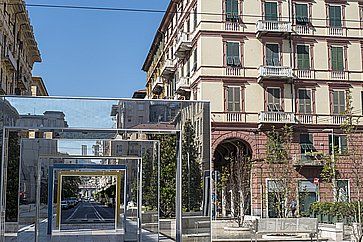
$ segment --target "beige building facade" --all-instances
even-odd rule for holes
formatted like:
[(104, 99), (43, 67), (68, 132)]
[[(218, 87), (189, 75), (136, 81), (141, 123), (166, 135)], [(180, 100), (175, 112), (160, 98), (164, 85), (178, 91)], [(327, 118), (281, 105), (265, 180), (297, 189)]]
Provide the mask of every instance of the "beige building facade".
[[(292, 157), (299, 169), (292, 168), (292, 175), (295, 179), (296, 199), (301, 206), (309, 207), (299, 197), (301, 184), (312, 190), (311, 200), (331, 201), (331, 184), (320, 183), (318, 190), (313, 181), (320, 178), (321, 163), (311, 162), (319, 158), (310, 154), (317, 152), (329, 155), (331, 145), (343, 151), (349, 144), (340, 127), (345, 119), (344, 113), (350, 99), (354, 108), (352, 114), (358, 118), (362, 116), (363, 88), (363, 2), (346, 0), (255, 0), (251, 1), (241, 0), (177, 0), (171, 1), (158, 30), (142, 69), (147, 73), (146, 89), (148, 98), (211, 100), (212, 146), (214, 169), (219, 172), (228, 163), (227, 154), (237, 153), (240, 149), (253, 160), (250, 176), (248, 202), (251, 206), (249, 213), (260, 216), (275, 216), (269, 209), (268, 192), (269, 174), (258, 171), (263, 165), (267, 132), (274, 127), (280, 127), (286, 124), (291, 125), (294, 130)], [(356, 190), (349, 186), (353, 181), (348, 171), (343, 169), (341, 186), (349, 198), (356, 196)], [(225, 216), (231, 213), (226, 196), (219, 193), (216, 213)], [(350, 167), (348, 162), (343, 167)]]
[(23, 0), (5, 0), (0, 6), (0, 51), (1, 55), (0, 70), (0, 94), (15, 95), (32, 95), (32, 86), (38, 85), (33, 83), (32, 76), (32, 70), (35, 62), (41, 62), (41, 56), (34, 35), (32, 26), (30, 22), (29, 15), (27, 11)]

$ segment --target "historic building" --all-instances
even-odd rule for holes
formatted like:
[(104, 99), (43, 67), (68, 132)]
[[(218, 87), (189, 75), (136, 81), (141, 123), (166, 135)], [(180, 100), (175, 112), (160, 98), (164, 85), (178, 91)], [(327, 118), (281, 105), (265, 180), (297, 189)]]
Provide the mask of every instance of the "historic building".
[(32, 86), (34, 86), (32, 78), (32, 70), (35, 62), (41, 62), (40, 53), (34, 35), (32, 26), (23, 0), (5, 0), (0, 6), (0, 71), (0, 95), (32, 95)]
[[(291, 162), (288, 175), (293, 178), (292, 187), (301, 212), (306, 211), (311, 203), (317, 200), (326, 201), (333, 200), (332, 183), (322, 181), (321, 172), (323, 165), (322, 159), (336, 153), (344, 154), (345, 149), (352, 145), (342, 131), (341, 125), (346, 119), (344, 113), (349, 102), (353, 105), (353, 116), (362, 117), (363, 81), (363, 2), (346, 0), (267, 0), (251, 0), (172, 0), (169, 5), (156, 34), (142, 69), (147, 72), (146, 89), (148, 98), (211, 100), (212, 142), (212, 153), (214, 168), (217, 172), (222, 172), (233, 156), (237, 157), (241, 153), (250, 160), (248, 183), (249, 187), (246, 200), (250, 205), (248, 213), (259, 216), (277, 216), (269, 205), (273, 202), (269, 194), (274, 188), (274, 178), (265, 163), (267, 134), (274, 126), (277, 130), (286, 124), (293, 128), (293, 135), (289, 155)], [(356, 198), (357, 190), (351, 170), (351, 160), (341, 155), (337, 164), (339, 175), (336, 185), (340, 192), (339, 199), (347, 201)], [(232, 212), (228, 191), (215, 191), (216, 215), (225, 217)], [(358, 134), (355, 142), (362, 143), (363, 138)], [(220, 182), (217, 174), (216, 185)]]

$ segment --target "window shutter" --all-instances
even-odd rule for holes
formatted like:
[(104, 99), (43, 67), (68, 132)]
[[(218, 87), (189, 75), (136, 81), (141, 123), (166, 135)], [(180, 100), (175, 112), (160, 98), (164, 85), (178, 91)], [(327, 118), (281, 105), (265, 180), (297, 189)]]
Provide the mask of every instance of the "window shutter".
[(227, 20), (231, 20), (232, 16), (231, 1), (233, 0), (226, 0), (226, 16)]
[(232, 0), (232, 7), (231, 5), (232, 9), (232, 17), (236, 20), (237, 20), (239, 15), (238, 10), (238, 0)]
[(336, 53), (337, 63), (337, 70), (340, 71), (344, 70), (343, 49), (342, 47), (338, 47), (335, 49), (337, 49)]
[(333, 91), (333, 113), (335, 114), (339, 113), (338, 109), (338, 105), (339, 99), (337, 91)]
[(342, 114), (345, 110), (345, 91), (339, 91), (339, 106), (340, 104), (339, 110), (340, 108), (339, 113)]
[(345, 136), (340, 136), (340, 153), (345, 153), (347, 150), (347, 145), (348, 147), (347, 142), (347, 137)]
[(234, 111), (240, 111), (240, 89), (241, 88), (237, 87), (232, 88), (234, 89)]

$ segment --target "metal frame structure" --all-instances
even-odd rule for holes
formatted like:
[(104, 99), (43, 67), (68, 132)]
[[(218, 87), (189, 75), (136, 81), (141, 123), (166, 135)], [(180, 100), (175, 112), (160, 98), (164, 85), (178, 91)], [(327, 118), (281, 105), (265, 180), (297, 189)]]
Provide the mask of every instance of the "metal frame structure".
[[(35, 128), (23, 126), (3, 126), (3, 142), (5, 143), (7, 139), (7, 135), (8, 131), (25, 131), (29, 130), (44, 131), (73, 132), (78, 132), (82, 134), (82, 132), (107, 132), (125, 134), (156, 134), (167, 135), (169, 134), (176, 135), (177, 143), (175, 148), (176, 152), (176, 183), (175, 220), (176, 224), (175, 235), (178, 242), (182, 241), (183, 236), (182, 225), (182, 154), (182, 131), (179, 126), (172, 129), (139, 129), (99, 128), (95, 127), (83, 128), (63, 128), (39, 127)], [(1, 219), (0, 232), (0, 242), (5, 229), (5, 215), (6, 198), (7, 160), (3, 158), (1, 166), (1, 179), (0, 208)], [(212, 221), (212, 206), (213, 178), (211, 175), (212, 164), (211, 159), (211, 150), (209, 153), (209, 159), (206, 163), (210, 167), (205, 170), (210, 172), (208, 189), (209, 199), (206, 206), (209, 214), (207, 216), (210, 222)], [(134, 102), (140, 100), (117, 98), (85, 98), (51, 97), (37, 97), (37, 99), (49, 100), (65, 99), (97, 101), (127, 101)], [(210, 116), (209, 102), (205, 101), (192, 101), (158, 100), (158, 102), (173, 103), (173, 102), (181, 104), (181, 109), (188, 106), (183, 106), (183, 103), (189, 104), (197, 103), (204, 104), (204, 103), (208, 104), (206, 113)], [(160, 180), (160, 144), (158, 147), (158, 180)], [(18, 96), (3, 96), (4, 100), (20, 99)], [(209, 135), (209, 143), (211, 139), (211, 128), (209, 123)], [(6, 158), (6, 152), (4, 148), (2, 151), (2, 157)], [(158, 188), (158, 204), (160, 204), (160, 192)], [(141, 100), (143, 102), (153, 102), (156, 100)], [(210, 228), (210, 242), (212, 237), (211, 225)], [(159, 212), (158, 214), (158, 222), (160, 225)], [(20, 97), (32, 99), (33, 97)], [(140, 171), (142, 172), (142, 162)], [(154, 142), (158, 142), (157, 140), (153, 140)]]

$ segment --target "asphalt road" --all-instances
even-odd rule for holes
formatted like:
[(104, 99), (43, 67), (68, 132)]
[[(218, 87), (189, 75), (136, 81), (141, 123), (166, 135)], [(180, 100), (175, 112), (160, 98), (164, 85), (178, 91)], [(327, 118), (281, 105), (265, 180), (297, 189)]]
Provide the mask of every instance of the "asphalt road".
[(115, 212), (114, 208), (107, 207), (96, 202), (80, 202), (73, 208), (66, 209), (62, 209), (61, 216), (61, 224), (88, 223), (114, 223), (115, 219)]

